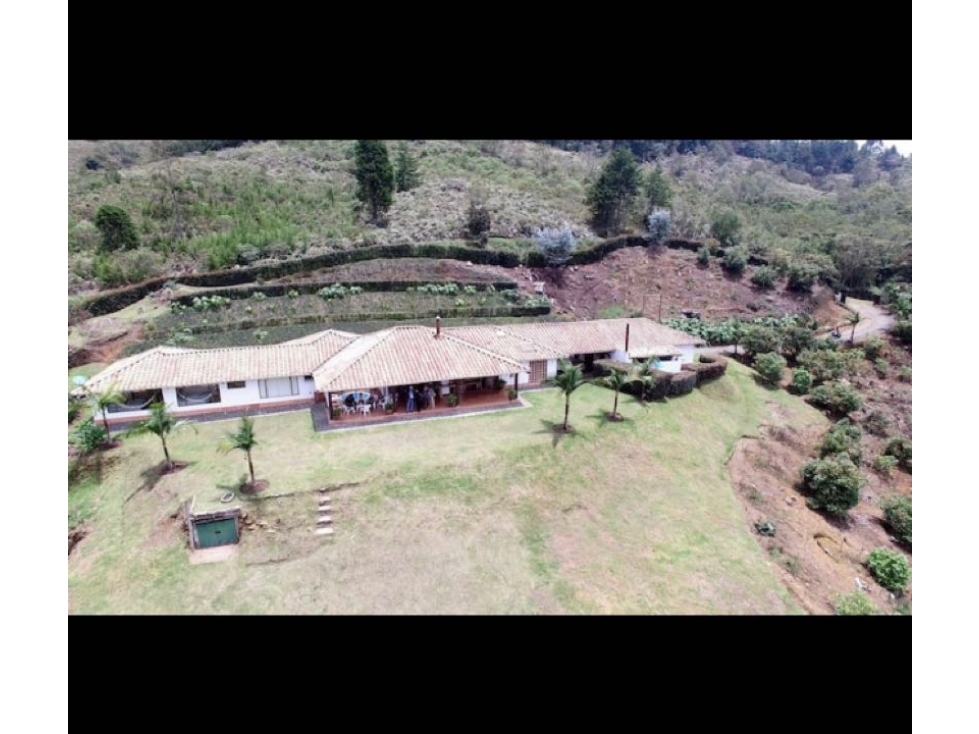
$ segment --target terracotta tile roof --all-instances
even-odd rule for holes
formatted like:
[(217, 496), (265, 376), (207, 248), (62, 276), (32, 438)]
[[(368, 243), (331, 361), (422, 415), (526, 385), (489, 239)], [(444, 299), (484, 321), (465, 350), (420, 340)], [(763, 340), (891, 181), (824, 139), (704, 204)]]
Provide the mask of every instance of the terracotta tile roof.
[(448, 327), (442, 331), (488, 350), (517, 361), (524, 362), (559, 358), (566, 356), (553, 346), (542, 345), (527, 336), (515, 333), (506, 325), (474, 325), (472, 326)]
[(551, 348), (564, 355), (606, 352), (624, 350), (626, 324), (630, 326), (629, 355), (640, 358), (654, 354), (665, 354), (676, 353), (676, 346), (703, 343), (698, 338), (644, 318), (628, 318), (570, 322), (541, 322), (503, 325), (502, 327), (516, 335), (530, 339), (544, 347)]
[(331, 392), (457, 379), (469, 379), (525, 371), (518, 362), (466, 341), (444, 331), (438, 339), (434, 338), (434, 329), (422, 326), (398, 326), (362, 336), (344, 348), (314, 373), (316, 390)]
[(110, 386), (123, 391), (134, 391), (170, 387), (210, 384), (229, 381), (263, 379), (311, 374), (318, 367), (357, 337), (342, 332), (325, 331), (303, 344), (285, 344), (201, 350), (158, 347), (113, 364), (87, 382), (86, 387), (96, 392)]

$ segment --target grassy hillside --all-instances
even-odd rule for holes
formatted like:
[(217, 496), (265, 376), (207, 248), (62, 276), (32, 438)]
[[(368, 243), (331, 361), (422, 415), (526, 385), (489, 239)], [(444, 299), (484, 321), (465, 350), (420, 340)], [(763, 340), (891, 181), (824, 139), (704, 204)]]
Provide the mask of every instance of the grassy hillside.
[[(190, 464), (178, 473), (159, 478), (153, 469), (163, 456), (156, 436), (129, 440), (104, 456), (100, 474), (92, 473), (69, 490), (69, 522), (90, 530), (68, 559), (69, 606), (74, 613), (562, 613), (783, 614), (798, 611), (751, 532), (723, 468), (740, 435), (755, 433), (759, 423), (785, 420), (801, 425), (826, 421), (796, 397), (759, 388), (747, 370), (733, 363), (727, 376), (684, 397), (643, 407), (624, 397), (619, 404), (627, 422), (612, 425), (602, 420), (612, 401), (612, 392), (589, 384), (575, 392), (570, 415), (577, 435), (557, 437), (549, 426), (563, 415), (563, 399), (555, 389), (524, 394), (532, 407), (493, 414), (315, 435), (307, 412), (256, 418), (255, 470), (272, 484), (265, 494), (241, 500), (247, 514), (268, 526), (245, 533), (235, 559), (212, 565), (190, 565), (181, 524), (170, 516), (192, 495), (200, 506), (235, 487), (246, 466), (241, 456), (217, 454), (215, 447), (231, 423), (207, 423), (171, 439), (173, 456)], [(338, 482), (359, 483), (333, 494), (336, 534), (325, 541), (313, 535), (316, 518), (316, 487)]]
[[(267, 257), (285, 257), (371, 243), (429, 242), (463, 237), (465, 213), (472, 198), (485, 202), (492, 215), (491, 236), (509, 239), (528, 238), (537, 227), (569, 222), (583, 240), (593, 237), (584, 200), (586, 191), (601, 169), (604, 158), (521, 141), (411, 141), (408, 148), (420, 167), (421, 186), (395, 195), (385, 228), (367, 225), (358, 211), (352, 169), (353, 141), (269, 141), (174, 157), (164, 141), (69, 141), (69, 290), (75, 292), (184, 269), (224, 267)], [(743, 221), (742, 241), (756, 251), (825, 252), (833, 242), (852, 238), (879, 248), (897, 248), (911, 240), (911, 161), (874, 182), (855, 187), (852, 174), (816, 177), (769, 162), (722, 153), (674, 155), (659, 161), (674, 191), (673, 220), (675, 235), (706, 238), (715, 212), (733, 210)], [(98, 207), (107, 203), (119, 205), (131, 215), (141, 239), (141, 249), (104, 258), (95, 256), (100, 236), (93, 223)], [(641, 228), (641, 205), (630, 219), (631, 227)]]

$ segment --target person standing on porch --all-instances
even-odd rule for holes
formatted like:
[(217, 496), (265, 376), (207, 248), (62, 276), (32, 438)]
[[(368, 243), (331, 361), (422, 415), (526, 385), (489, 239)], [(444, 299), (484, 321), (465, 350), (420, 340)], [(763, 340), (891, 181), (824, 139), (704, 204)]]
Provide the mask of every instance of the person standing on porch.
[(434, 398), (434, 392), (431, 385), (426, 385), (424, 389), (425, 400), (428, 408), (431, 409), (435, 407)]
[(414, 388), (409, 386), (408, 397), (406, 407), (406, 412), (410, 413), (415, 411), (416, 407), (415, 396)]

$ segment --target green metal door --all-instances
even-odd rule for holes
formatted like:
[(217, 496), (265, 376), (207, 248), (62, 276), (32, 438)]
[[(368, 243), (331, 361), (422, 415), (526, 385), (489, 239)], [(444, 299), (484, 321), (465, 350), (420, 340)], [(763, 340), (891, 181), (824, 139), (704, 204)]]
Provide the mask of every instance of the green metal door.
[(214, 521), (196, 524), (196, 528), (198, 540), (198, 547), (204, 548), (237, 543), (237, 524), (235, 518), (228, 518)]

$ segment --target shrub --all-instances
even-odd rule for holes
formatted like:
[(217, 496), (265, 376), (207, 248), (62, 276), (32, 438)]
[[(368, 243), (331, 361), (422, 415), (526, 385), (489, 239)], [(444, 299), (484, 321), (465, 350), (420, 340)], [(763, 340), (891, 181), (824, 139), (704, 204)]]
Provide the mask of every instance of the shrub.
[(879, 613), (876, 608), (864, 593), (860, 591), (855, 591), (850, 594), (838, 596), (834, 604), (834, 610), (836, 615), (841, 616), (858, 616), (875, 615)]
[(726, 250), (722, 263), (722, 267), (729, 272), (736, 275), (741, 275), (748, 262), (748, 253), (746, 249), (742, 247), (731, 247)]
[(791, 386), (792, 392), (799, 395), (803, 395), (808, 393), (812, 385), (812, 378), (810, 373), (803, 368), (796, 368), (793, 372)]
[(124, 210), (117, 206), (107, 204), (100, 207), (96, 214), (94, 223), (102, 236), (100, 248), (103, 252), (111, 252), (122, 249), (123, 250), (134, 249), (139, 246), (139, 237), (129, 214)]
[(812, 376), (815, 383), (819, 383), (841, 379), (849, 373), (851, 365), (851, 361), (845, 353), (836, 351), (806, 349), (802, 351), (797, 358), (798, 364), (808, 370)]
[(844, 416), (861, 408), (863, 404), (862, 398), (855, 390), (845, 383), (835, 382), (830, 382), (813, 389), (810, 394), (810, 401), (813, 405), (823, 408), (836, 415)]
[(710, 260), (711, 256), (710, 249), (705, 245), (698, 250), (697, 255), (697, 261), (700, 265), (705, 266), (709, 265)]
[(458, 403), (458, 396), (455, 394), (451, 394), (447, 396), (447, 403), (450, 408), (456, 407)]
[(883, 378), (887, 376), (889, 369), (889, 365), (887, 361), (881, 358), (879, 358), (874, 361), (875, 372), (876, 371), (879, 377)]
[(902, 344), (912, 344), (912, 322), (908, 320), (906, 321), (899, 321), (892, 327), (891, 332)]
[(740, 342), (747, 356), (752, 357), (758, 354), (771, 352), (780, 353), (782, 344), (781, 336), (778, 330), (773, 328), (759, 325), (750, 325), (743, 329)]
[(817, 267), (808, 263), (797, 263), (790, 266), (788, 270), (788, 276), (787, 289), (791, 291), (802, 292), (809, 292), (818, 277), (819, 271)]
[(775, 284), (775, 279), (776, 273), (772, 268), (764, 266), (757, 269), (753, 274), (750, 281), (759, 288), (765, 290), (772, 289)]
[(105, 428), (96, 424), (91, 417), (75, 429), (70, 436), (69, 441), (75, 446), (84, 454), (89, 454), (93, 452), (103, 445), (107, 439), (107, 433)]
[(895, 457), (887, 455), (881, 455), (876, 457), (873, 463), (874, 470), (880, 474), (885, 476), (889, 475), (893, 468), (897, 466), (898, 462)]
[(669, 211), (663, 210), (657, 210), (650, 213), (646, 219), (646, 226), (649, 233), (649, 240), (652, 245), (659, 245), (668, 237), (671, 226), (671, 215)]
[[(896, 538), (910, 547), (912, 543), (912, 501), (910, 497), (897, 495), (885, 499), (882, 503), (882, 509), (884, 510), (886, 523)], [(878, 458), (894, 458), (888, 456)]]
[(786, 358), (793, 359), (797, 359), (799, 354), (807, 350), (812, 350), (815, 340), (812, 330), (802, 326), (788, 326), (783, 330), (782, 337), (782, 353)]
[(516, 399), (518, 395), (517, 391), (513, 388), (509, 388), (507, 393), (508, 397), (508, 399), (512, 401)]
[(898, 461), (899, 465), (910, 473), (911, 472), (912, 452), (912, 445), (911, 441), (899, 436), (895, 436), (890, 439), (886, 445), (883, 454), (895, 457)]
[(753, 367), (766, 382), (771, 385), (778, 385), (784, 375), (784, 371), (787, 365), (785, 358), (778, 354), (773, 352), (759, 354), (754, 358)]
[(741, 221), (735, 213), (730, 211), (721, 212), (715, 213), (712, 219), (710, 230), (710, 234), (726, 246), (736, 245), (741, 227)]
[(902, 382), (911, 383), (912, 379), (912, 367), (901, 367), (898, 372), (898, 380)]
[(82, 409), (82, 405), (80, 401), (69, 394), (68, 399), (68, 422), (69, 424), (75, 420), (80, 414)]
[(554, 266), (563, 264), (569, 260), (576, 247), (576, 240), (570, 226), (566, 225), (560, 228), (539, 228), (534, 235), (534, 243), (538, 251), (545, 259), (548, 264)]
[(866, 357), (871, 360), (875, 361), (880, 358), (886, 345), (883, 339), (876, 335), (874, 335), (863, 342), (862, 347)]
[(488, 233), (491, 227), (491, 219), (489, 211), (486, 207), (471, 200), (466, 219), (466, 228), (468, 233), (475, 238), (480, 238)]
[(837, 455), (831, 457), (810, 461), (803, 466), (801, 472), (803, 489), (809, 494), (807, 505), (812, 509), (817, 510), (821, 509), (833, 515), (844, 516), (847, 511), (858, 504), (864, 480), (851, 460), (846, 455)]
[(883, 548), (876, 548), (870, 553), (866, 564), (871, 574), (883, 587), (892, 592), (899, 593), (905, 589), (911, 578), (911, 569), (906, 557), (901, 552)]
[(864, 421), (864, 425), (867, 431), (872, 434), (881, 437), (886, 436), (890, 425), (890, 421), (886, 415), (880, 411), (872, 411)]
[(828, 455), (845, 454), (857, 465), (862, 458), (861, 437), (862, 433), (860, 427), (853, 424), (847, 419), (842, 419), (832, 426), (826, 433), (820, 446), (820, 456), (824, 457)]

